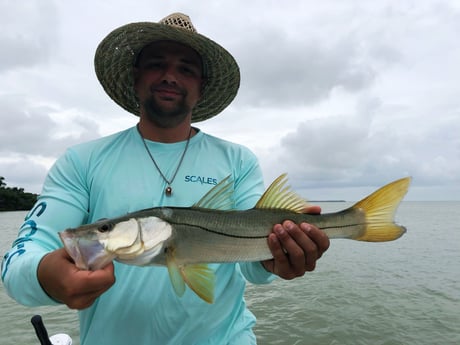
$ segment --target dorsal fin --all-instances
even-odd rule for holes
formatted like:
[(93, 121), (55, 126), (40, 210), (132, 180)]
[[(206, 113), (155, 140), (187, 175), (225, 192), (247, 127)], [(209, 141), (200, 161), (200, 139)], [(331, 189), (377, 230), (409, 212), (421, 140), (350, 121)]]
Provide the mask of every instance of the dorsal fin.
[(231, 175), (228, 176), (206, 193), (197, 203), (192, 206), (194, 208), (203, 208), (217, 210), (228, 210), (232, 208), (233, 204), (232, 198), (233, 190), (233, 179)]
[(298, 213), (302, 213), (305, 209), (309, 205), (308, 202), (290, 189), (290, 186), (284, 186), (287, 182), (287, 174), (283, 174), (276, 179), (275, 179), (256, 204), (255, 208), (260, 209), (282, 209), (292, 211)]

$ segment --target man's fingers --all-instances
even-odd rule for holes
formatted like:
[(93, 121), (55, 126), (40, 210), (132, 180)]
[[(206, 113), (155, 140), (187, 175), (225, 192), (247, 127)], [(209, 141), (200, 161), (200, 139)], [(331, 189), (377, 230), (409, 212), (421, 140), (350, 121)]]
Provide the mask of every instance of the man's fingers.
[(273, 255), (273, 260), (263, 262), (265, 268), (285, 279), (292, 279), (303, 275), (307, 271), (314, 271), (316, 262), (329, 247), (329, 240), (325, 233), (313, 225), (305, 223), (298, 225), (288, 219), (281, 224), (274, 225), (273, 231), (268, 238), (269, 247)]
[(87, 271), (78, 269), (63, 248), (44, 255), (39, 265), (38, 270), (38, 278), (42, 287), (50, 297), (67, 305), (73, 309), (84, 309), (91, 305), (95, 300), (99, 296), (110, 288), (115, 283), (114, 268), (112, 262), (103, 269), (95, 271)]
[(283, 248), (280, 238), (284, 237), (288, 234), (284, 234), (285, 230), (279, 224), (274, 227), (274, 233), (269, 234), (269, 247), (273, 255), (273, 260), (275, 261), (278, 268), (285, 267), (289, 267), (289, 261)]
[(316, 227), (306, 223), (301, 223), (300, 225), (300, 229), (313, 241), (317, 249), (317, 258), (315, 259), (319, 259), (325, 251), (329, 248), (330, 244), (330, 241), (328, 237), (325, 233), (325, 232)]
[(281, 244), (286, 255), (284, 256), (288, 258), (289, 266), (294, 276), (302, 276), (305, 272), (305, 267), (306, 249), (311, 247), (311, 242), (301, 229), (297, 225), (291, 221), (285, 221), (282, 225), (285, 230), (284, 235), (280, 239)]

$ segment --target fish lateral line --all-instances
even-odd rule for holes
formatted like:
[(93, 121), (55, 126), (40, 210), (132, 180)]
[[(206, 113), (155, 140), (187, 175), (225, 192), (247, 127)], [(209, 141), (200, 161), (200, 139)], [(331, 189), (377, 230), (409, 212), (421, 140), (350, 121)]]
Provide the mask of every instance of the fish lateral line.
[[(196, 224), (192, 224), (181, 222), (171, 222), (169, 219), (168, 221), (171, 225), (182, 226), (199, 229), (209, 233), (220, 235), (226, 237), (240, 239), (259, 239), (268, 238), (268, 234), (264, 235), (257, 236), (232, 234), (223, 232), (216, 230), (210, 229), (200, 225)], [(318, 227), (318, 229), (323, 230), (333, 229), (346, 228), (361, 226), (366, 226), (369, 225), (365, 222), (361, 222), (351, 223), (340, 225), (333, 224), (329, 226), (328, 225), (322, 226), (315, 225), (314, 221), (308, 220), (300, 220), (299, 223), (308, 222)], [(281, 220), (277, 223), (272, 224), (281, 224), (287, 220), (295, 221), (291, 219), (293, 217), (286, 216), (285, 219)], [(271, 209), (277, 211), (290, 211), (285, 209)], [(330, 214), (324, 214), (320, 216), (327, 216)]]
[(219, 230), (214, 230), (198, 225), (192, 225), (187, 223), (183, 223), (175, 222), (170, 224), (180, 226), (185, 226), (199, 229), (204, 231), (207, 232), (231, 238), (244, 239), (261, 239), (269, 237), (267, 236), (269, 235), (253, 236), (246, 236), (234, 234), (230, 234), (218, 231)]
[[(340, 229), (351, 228), (361, 226), (365, 226), (369, 225), (365, 222), (360, 222), (362, 223), (353, 223), (342, 225), (337, 225), (325, 226), (317, 227), (321, 230), (338, 229)], [(315, 224), (313, 223), (312, 223), (313, 225)]]

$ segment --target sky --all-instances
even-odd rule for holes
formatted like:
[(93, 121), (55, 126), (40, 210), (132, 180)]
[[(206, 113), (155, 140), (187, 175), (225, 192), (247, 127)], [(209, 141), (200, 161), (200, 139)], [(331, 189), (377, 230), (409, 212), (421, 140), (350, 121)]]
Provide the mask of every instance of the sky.
[(321, 0), (232, 0), (169, 1), (119, 0), (82, 1), (34, 0), (0, 0), (0, 172), (8, 186), (21, 187), (30, 192), (39, 193), (48, 170), (67, 147), (126, 129), (137, 124), (137, 118), (116, 105), (104, 92), (94, 73), (93, 59), (96, 46), (113, 29), (131, 22), (158, 21), (172, 12), (188, 13), (197, 30), (225, 47), (237, 59), (241, 72), (241, 87), (233, 103), (218, 116), (195, 125), (203, 131), (247, 146), (258, 156), (267, 185), (281, 173), (287, 172), (291, 187), (304, 197), (313, 200), (358, 200), (384, 184), (405, 176), (412, 176), (412, 184), (406, 200), (460, 200), (460, 1), (414, 0)]

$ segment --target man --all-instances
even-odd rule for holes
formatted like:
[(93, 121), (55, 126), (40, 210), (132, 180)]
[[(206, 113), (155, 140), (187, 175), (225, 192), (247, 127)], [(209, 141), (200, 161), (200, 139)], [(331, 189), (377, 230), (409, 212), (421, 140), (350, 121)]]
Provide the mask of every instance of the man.
[[(2, 277), (9, 294), (24, 305), (48, 305), (62, 303), (79, 310), (82, 345), (109, 344), (256, 344), (252, 328), (256, 320), (246, 307), (243, 297), (246, 279), (259, 284), (271, 282), (276, 275), (286, 279), (292, 279), (314, 269), (316, 261), (329, 246), (329, 240), (320, 230), (309, 224), (294, 224), (288, 221), (275, 226), (267, 241), (275, 259), (262, 262), (211, 265), (216, 275), (215, 302), (208, 305), (188, 289), (182, 297), (175, 295), (165, 267), (138, 267), (115, 263), (93, 272), (79, 270), (63, 248), (56, 233), (64, 229), (150, 207), (163, 205), (190, 206), (230, 173), (234, 180), (233, 200), (235, 209), (248, 209), (253, 207), (263, 192), (262, 176), (256, 157), (247, 148), (207, 135), (190, 124), (219, 114), (235, 98), (239, 85), (239, 69), (232, 56), (218, 44), (197, 33), (187, 16), (175, 13), (156, 23), (132, 23), (117, 29), (108, 35), (97, 48), (95, 59), (96, 73), (104, 89), (115, 102), (140, 118), (137, 126), (104, 138), (70, 148), (55, 164), (49, 172), (39, 199), (27, 217), (12, 248), (3, 260)], [(314, 206), (305, 212), (320, 212)]]

